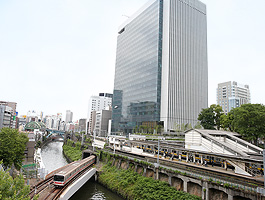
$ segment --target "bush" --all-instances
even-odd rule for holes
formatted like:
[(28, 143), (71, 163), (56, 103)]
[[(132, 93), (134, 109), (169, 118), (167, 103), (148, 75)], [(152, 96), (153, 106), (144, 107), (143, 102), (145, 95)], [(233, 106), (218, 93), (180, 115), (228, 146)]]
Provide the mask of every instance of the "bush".
[(82, 157), (81, 143), (80, 142), (74, 143), (73, 141), (69, 140), (68, 140), (66, 144), (63, 145), (63, 150), (66, 156), (72, 161), (76, 161), (81, 159)]
[(141, 199), (164, 200), (179, 199), (186, 200), (190, 200), (201, 199), (198, 197), (181, 191), (177, 191), (174, 187), (169, 187), (168, 183), (156, 180), (153, 180), (153, 178), (148, 178), (142, 176), (130, 169), (126, 170), (120, 170), (114, 167), (109, 165), (105, 165), (102, 170), (99, 176), (99, 182), (107, 187), (113, 191), (116, 192), (122, 196), (127, 199)]

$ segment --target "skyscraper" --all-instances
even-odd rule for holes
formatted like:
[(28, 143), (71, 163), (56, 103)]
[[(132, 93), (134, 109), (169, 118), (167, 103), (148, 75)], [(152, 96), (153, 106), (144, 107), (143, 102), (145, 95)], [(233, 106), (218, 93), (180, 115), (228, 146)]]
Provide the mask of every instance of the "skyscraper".
[(65, 123), (72, 122), (73, 120), (73, 112), (69, 111), (71, 110), (66, 110), (66, 114)]
[(114, 132), (121, 131), (127, 133), (132, 132), (133, 128), (140, 125), (145, 124), (153, 127), (158, 124), (164, 125), (164, 131), (170, 131), (175, 129), (177, 125), (190, 123), (192, 125), (196, 125), (198, 115), (202, 108), (208, 107), (208, 77), (207, 54), (207, 35), (206, 12), (206, 6), (198, 0), (151, 0), (131, 17), (119, 28), (117, 42), (116, 62), (113, 99), (112, 130)]
[(218, 84), (217, 93), (217, 104), (218, 104), (223, 107), (222, 108), (225, 114), (227, 114), (233, 108), (239, 107), (243, 104), (251, 103), (249, 86), (247, 85), (240, 84), (234, 81), (229, 81), (227, 82), (220, 83)]

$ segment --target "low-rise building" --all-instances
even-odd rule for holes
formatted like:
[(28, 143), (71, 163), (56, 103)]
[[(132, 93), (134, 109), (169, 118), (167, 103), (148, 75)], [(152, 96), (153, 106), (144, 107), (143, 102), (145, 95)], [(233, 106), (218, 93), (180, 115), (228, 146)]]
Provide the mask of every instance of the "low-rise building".
[(94, 130), (95, 131), (97, 136), (104, 137), (106, 137), (108, 134), (109, 120), (111, 120), (111, 116), (112, 112), (111, 110), (103, 110), (99, 111), (96, 111), (96, 118)]
[(1, 105), (0, 103), (0, 128), (6, 127), (13, 128), (13, 111), (11, 107), (5, 105)]

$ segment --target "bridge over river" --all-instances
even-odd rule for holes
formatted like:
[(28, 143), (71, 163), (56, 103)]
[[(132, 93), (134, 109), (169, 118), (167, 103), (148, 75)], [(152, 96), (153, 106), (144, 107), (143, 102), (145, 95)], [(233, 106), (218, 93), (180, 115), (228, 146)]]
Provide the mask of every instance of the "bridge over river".
[[(40, 192), (40, 199), (54, 199), (57, 192), (51, 183), (51, 175), (57, 171), (62, 169), (68, 166), (67, 162), (63, 156), (62, 149), (63, 142), (53, 142), (49, 143), (43, 147), (41, 153), (42, 159), (46, 169), (50, 173), (46, 176), (46, 180), (36, 185), (36, 191), (35, 187), (31, 187), (32, 191), (31, 196), (32, 196), (36, 193)], [(92, 199), (98, 198), (97, 199), (119, 200), (123, 200), (120, 197), (103, 187), (96, 182), (95, 182), (93, 176), (88, 182), (84, 184), (82, 188), (69, 199), (73, 200)], [(68, 187), (68, 189), (64, 189), (65, 193), (62, 192), (60, 196), (64, 199), (68, 199), (70, 195), (66, 196), (68, 191), (74, 194), (73, 189), (74, 189), (82, 184), (80, 180), (84, 180), (89, 179), (85, 174), (85, 179), (80, 179), (77, 184), (73, 187)], [(94, 174), (93, 170), (92, 172), (88, 170), (88, 173)], [(54, 192), (50, 194), (52, 190)], [(57, 199), (60, 197), (56, 197)]]

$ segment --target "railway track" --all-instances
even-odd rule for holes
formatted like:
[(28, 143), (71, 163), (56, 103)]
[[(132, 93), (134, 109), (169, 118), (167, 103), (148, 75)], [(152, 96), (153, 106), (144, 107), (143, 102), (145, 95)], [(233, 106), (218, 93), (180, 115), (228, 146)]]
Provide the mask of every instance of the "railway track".
[(39, 194), (45, 190), (46, 189), (51, 187), (48, 186), (52, 185), (53, 188), (44, 195), (39, 198), (39, 200), (54, 200), (58, 199), (65, 189), (88, 171), (92, 168), (90, 167), (89, 167), (78, 174), (62, 188), (55, 188), (52, 184), (53, 180), (53, 176), (51, 176), (48, 178), (40, 182), (31, 189), (30, 193), (29, 195), (32, 200), (35, 195)]
[[(159, 162), (163, 167), (170, 167), (171, 169), (180, 170), (186, 171), (188, 175), (190, 172), (197, 175), (198, 176), (207, 176), (211, 178), (212, 179), (221, 179), (226, 182), (230, 182), (244, 186), (254, 188), (259, 187), (263, 187), (264, 185), (263, 181), (258, 180), (251, 178), (247, 176), (232, 174), (215, 170), (215, 169), (200, 167), (196, 165), (194, 165), (186, 164), (185, 162), (181, 163), (180, 162), (163, 159), (160, 159)], [(131, 158), (149, 162), (153, 163), (157, 163), (157, 158), (146, 156), (134, 154), (118, 150), (116, 152), (121, 155)]]
[(31, 190), (29, 194), (31, 200), (32, 199), (33, 199), (34, 196), (41, 193), (44, 190), (52, 183), (53, 177), (50, 177), (40, 182), (36, 185), (32, 187), (31, 186)]

